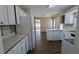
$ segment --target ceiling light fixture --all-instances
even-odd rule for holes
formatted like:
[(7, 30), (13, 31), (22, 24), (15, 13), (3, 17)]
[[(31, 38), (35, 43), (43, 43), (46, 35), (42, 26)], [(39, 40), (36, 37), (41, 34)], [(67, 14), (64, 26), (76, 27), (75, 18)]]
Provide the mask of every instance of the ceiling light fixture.
[(49, 8), (51, 8), (55, 7), (55, 5), (49, 5)]

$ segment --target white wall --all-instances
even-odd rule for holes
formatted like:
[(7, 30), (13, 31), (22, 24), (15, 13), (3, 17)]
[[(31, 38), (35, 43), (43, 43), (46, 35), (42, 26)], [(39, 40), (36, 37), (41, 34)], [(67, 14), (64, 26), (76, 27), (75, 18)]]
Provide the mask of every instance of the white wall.
[(52, 19), (51, 18), (47, 18), (46, 16), (46, 18), (44, 17), (42, 18), (40, 18), (41, 27), (41, 31), (44, 32), (46, 32), (46, 29), (48, 29), (52, 28)]
[(60, 27), (61, 16), (60, 15), (55, 17), (54, 16), (55, 24), (55, 29), (59, 29)]
[[(77, 53), (79, 54), (79, 17), (78, 18), (77, 16), (77, 20), (76, 31), (76, 37), (75, 41), (74, 50), (73, 49), (74, 53), (73, 51), (74, 54)], [(78, 7), (78, 16), (79, 16), (79, 5)]]

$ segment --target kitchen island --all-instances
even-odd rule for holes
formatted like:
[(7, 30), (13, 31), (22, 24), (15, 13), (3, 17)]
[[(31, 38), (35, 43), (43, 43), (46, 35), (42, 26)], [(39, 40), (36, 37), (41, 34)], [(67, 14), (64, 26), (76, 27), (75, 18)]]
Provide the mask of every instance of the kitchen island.
[(49, 41), (53, 41), (54, 40), (55, 41), (64, 39), (63, 38), (63, 30), (61, 29), (47, 29), (47, 40)]

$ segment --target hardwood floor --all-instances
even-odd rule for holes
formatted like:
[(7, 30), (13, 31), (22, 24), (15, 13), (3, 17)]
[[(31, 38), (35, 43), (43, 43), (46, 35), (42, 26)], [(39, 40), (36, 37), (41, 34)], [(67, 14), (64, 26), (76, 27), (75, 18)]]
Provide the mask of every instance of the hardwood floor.
[(40, 38), (37, 39), (36, 48), (29, 52), (27, 53), (30, 54), (60, 54), (61, 52), (61, 41), (49, 41), (49, 43), (46, 39), (46, 33), (41, 33), (41, 37), (39, 41), (38, 39)]

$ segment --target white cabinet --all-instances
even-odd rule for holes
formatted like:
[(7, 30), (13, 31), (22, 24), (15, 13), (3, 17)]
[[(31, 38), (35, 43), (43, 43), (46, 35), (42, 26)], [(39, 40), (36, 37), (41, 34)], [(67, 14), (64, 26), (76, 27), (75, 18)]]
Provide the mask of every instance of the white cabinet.
[(70, 11), (65, 14), (65, 24), (74, 24), (75, 17), (74, 13), (75, 13), (79, 10), (76, 9), (71, 11)]
[(28, 51), (28, 36), (25, 37), (14, 47), (6, 54), (26, 54)]
[(73, 24), (74, 22), (74, 17), (73, 13), (66, 13), (65, 16), (65, 24)]
[(48, 41), (53, 40), (62, 40), (63, 38), (63, 30), (55, 30), (51, 29), (53, 30), (48, 30), (47, 33), (47, 39)]
[(19, 6), (15, 6), (16, 12), (16, 20), (17, 24), (20, 24), (20, 9), (21, 9)]
[(52, 39), (55, 40), (62, 40), (63, 36), (62, 35), (62, 30), (53, 30), (52, 33)]
[(26, 54), (26, 50), (25, 45), (26, 47), (25, 42), (26, 38), (24, 38), (20, 43), (21, 50), (21, 54)]
[(52, 30), (47, 30), (47, 39), (48, 41), (52, 40)]
[(9, 5), (1, 5), (0, 8), (0, 25), (13, 25), (20, 24), (20, 18), (22, 17), (26, 17), (27, 15), (19, 6)]
[(0, 5), (0, 25), (8, 25), (8, 20), (7, 13), (7, 9), (5, 5)]
[(26, 36), (25, 39), (25, 48), (27, 54), (28, 51), (28, 36)]
[(8, 5), (7, 8), (8, 18), (10, 26), (11, 25), (15, 25), (16, 24), (15, 20), (15, 16), (14, 5)]
[(21, 52), (21, 47), (19, 42), (17, 45), (10, 50), (7, 54), (20, 54)]

